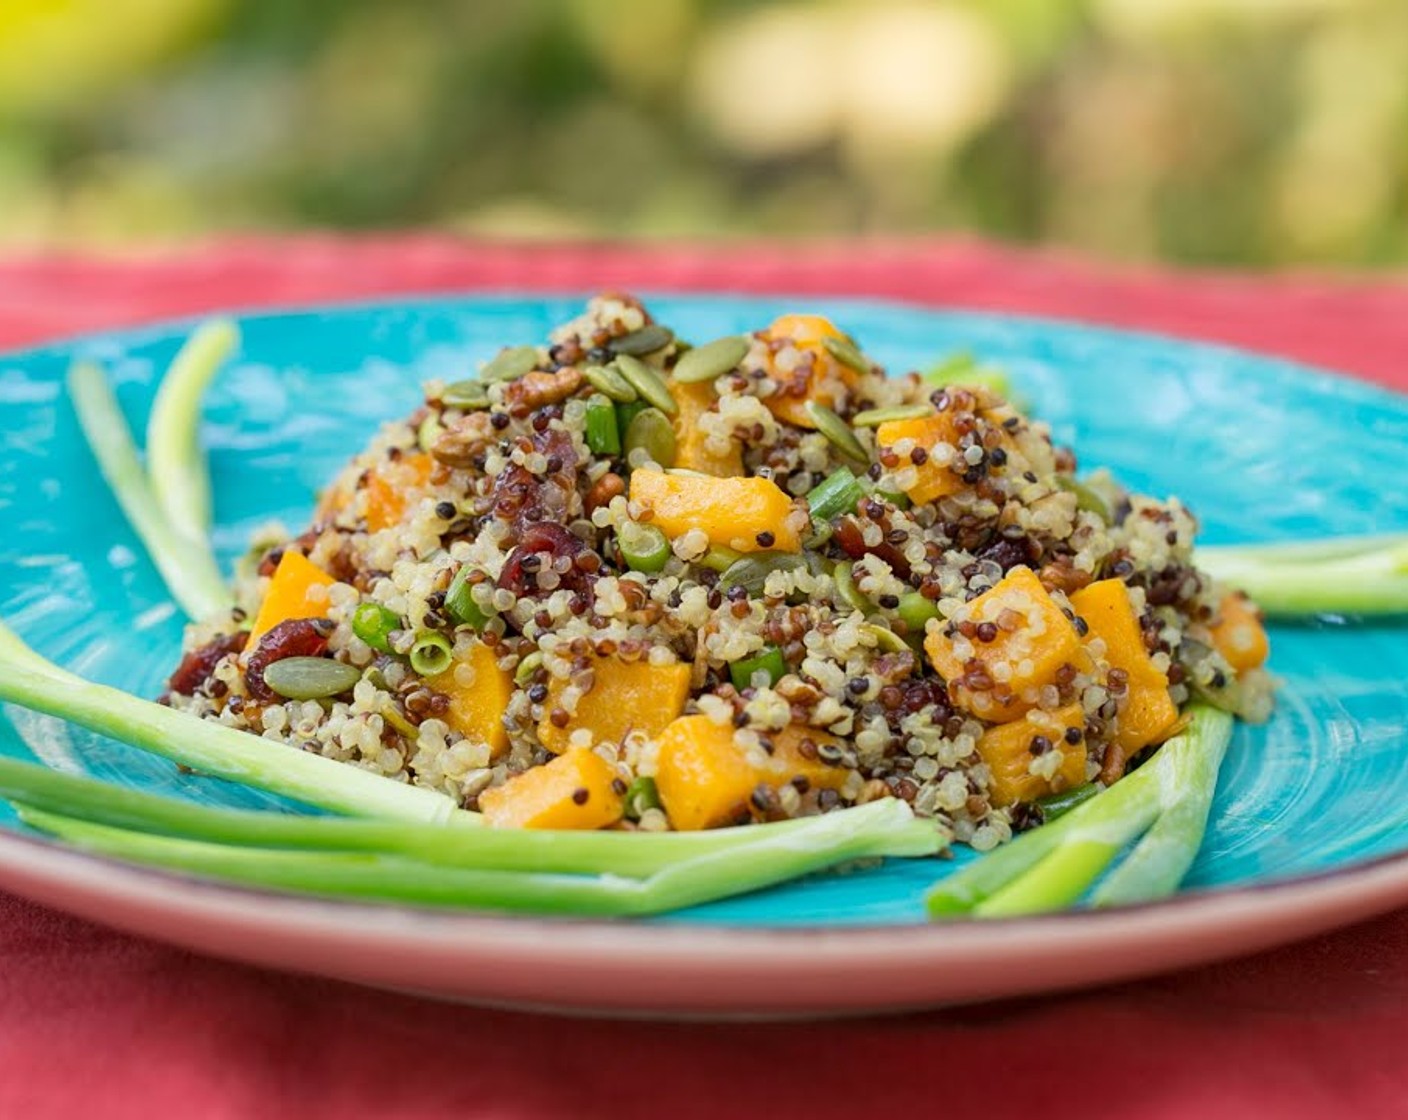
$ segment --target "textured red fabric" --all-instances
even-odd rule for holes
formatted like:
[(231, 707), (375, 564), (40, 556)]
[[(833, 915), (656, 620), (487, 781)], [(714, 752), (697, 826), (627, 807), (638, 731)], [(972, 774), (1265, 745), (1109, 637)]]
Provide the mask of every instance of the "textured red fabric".
[[(197, 1117), (620, 1117), (1032, 1115), (1055, 1117), (1408, 1116), (1408, 1076), (1401, 1057), (1408, 1034), (1408, 911), (1254, 958), (1077, 995), (879, 1020), (795, 1025), (676, 1025), (558, 1019), (441, 1005), (216, 962), (116, 933), (0, 894), (0, 1116)], [(1408, 387), (1408, 286), (1400, 282), (1260, 278), (1122, 271), (965, 243), (641, 248), (481, 245), (431, 237), (234, 243), (148, 257), (0, 261), (0, 346), (218, 308), (445, 290), (587, 290), (605, 287), (883, 296), (923, 303), (1057, 315), (1239, 343)]]

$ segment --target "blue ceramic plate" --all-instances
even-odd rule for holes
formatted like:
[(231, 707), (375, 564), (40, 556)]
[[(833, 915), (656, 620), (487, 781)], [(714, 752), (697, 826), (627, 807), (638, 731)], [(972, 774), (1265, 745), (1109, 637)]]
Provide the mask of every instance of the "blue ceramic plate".
[[(1181, 496), (1200, 517), (1206, 543), (1259, 541), (1408, 529), (1408, 399), (1290, 364), (1217, 347), (1054, 322), (935, 312), (869, 302), (824, 301), (819, 305), (893, 371), (922, 367), (960, 347), (1002, 367), (1087, 468), (1103, 464), (1136, 489)], [(216, 544), (228, 566), (258, 526), (275, 518), (297, 531), (307, 521), (316, 491), (381, 422), (414, 408), (423, 378), (458, 378), (505, 343), (536, 340), (580, 308), (580, 298), (472, 297), (244, 316), (242, 352), (210, 392), (204, 430), (216, 495)], [(0, 543), (0, 614), (42, 653), (84, 675), (146, 696), (158, 693), (177, 656), (183, 622), (99, 477), (62, 392), (62, 377), (75, 355), (97, 358), (115, 374), (121, 404), (140, 431), (158, 378), (190, 327), (179, 324), (96, 336), (0, 359), (0, 506), (6, 530)], [(1268, 727), (1240, 727), (1226, 763), (1207, 840), (1183, 894), (1196, 903), (1232, 900), (1230, 889), (1281, 883), (1356, 868), (1380, 875), (1408, 850), (1408, 644), (1401, 626), (1333, 619), (1273, 629), (1273, 668), (1283, 681), (1277, 713)], [(291, 900), (226, 888), (195, 888), (166, 875), (104, 867), (104, 901), (53, 884), (90, 862), (27, 839), (7, 808), (0, 811), (0, 872), (9, 884), (70, 907), (224, 951), (342, 974), (471, 996), (552, 1001), (554, 993), (457, 981), (425, 985), (409, 974), (376, 974), (278, 955), (172, 933), (170, 922), (140, 921), (121, 906), (133, 882), (179, 907), (218, 898), (257, 924), (290, 912), (359, 916), (346, 923), (381, 922), (393, 910), (401, 932), (463, 920), (479, 930), (520, 931), (550, 924)], [(717, 945), (774, 944), (777, 927), (813, 931), (884, 927), (949, 948), (970, 934), (922, 925), (921, 893), (949, 864), (909, 861), (858, 874), (813, 880), (684, 912), (657, 923), (604, 927), (640, 946), (678, 945), (693, 935)], [(133, 749), (12, 708), (0, 726), (0, 750), (67, 770), (224, 805), (269, 806), (278, 800), (210, 779), (195, 779)], [(805, 301), (669, 296), (648, 301), (660, 318), (696, 340), (752, 328)], [(760, 1000), (717, 1000), (703, 1010), (788, 1008)], [(940, 985), (921, 991), (919, 1000), (990, 992)], [(1067, 928), (1099, 928), (1097, 917), (1062, 916)], [(1408, 873), (1401, 893), (1377, 896), (1379, 906), (1408, 900)]]

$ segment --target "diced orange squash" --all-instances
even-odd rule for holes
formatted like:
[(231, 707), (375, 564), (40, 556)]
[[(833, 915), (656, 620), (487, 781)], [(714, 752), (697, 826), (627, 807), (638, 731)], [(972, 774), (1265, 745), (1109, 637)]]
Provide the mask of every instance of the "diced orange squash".
[(951, 412), (937, 412), (932, 416), (883, 423), (876, 428), (876, 442), (882, 448), (892, 448), (905, 439), (926, 451), (927, 457), (923, 463), (913, 468), (917, 474), (916, 482), (905, 490), (907, 495), (915, 504), (925, 504), (960, 491), (965, 485), (960, 473), (955, 473), (951, 468), (952, 460), (933, 452), (937, 444), (952, 445), (956, 456), (959, 435)]
[(449, 727), (472, 741), (487, 745), (495, 759), (508, 747), (508, 737), (503, 721), (513, 689), (512, 675), (498, 666), (494, 649), (477, 640), (466, 656), (438, 675), (428, 678), (426, 683), (432, 689), (449, 697), (450, 707), (444, 718)]
[(838, 741), (825, 732), (795, 724), (771, 736), (774, 750), (764, 765), (751, 765), (747, 752), (736, 743), (734, 727), (717, 723), (703, 714), (675, 719), (659, 736), (656, 783), (661, 802), (673, 827), (684, 832), (732, 824), (747, 817), (750, 798), (760, 784), (776, 789), (798, 777), (804, 777), (812, 787), (838, 789), (847, 781), (850, 771), (804, 756), (800, 744), (809, 739), (818, 746)]
[(253, 649), (263, 635), (282, 622), (298, 619), (324, 619), (328, 617), (329, 602), (325, 589), (337, 581), (294, 549), (283, 554), (270, 581), (269, 587), (251, 628), (246, 649)]
[(411, 498), (416, 492), (426, 487), (434, 467), (434, 461), (430, 455), (417, 452), (404, 455), (379, 467), (369, 475), (366, 483), (365, 514), (368, 532), (378, 532), (397, 524), (404, 518)]
[(523, 828), (589, 830), (604, 828), (618, 822), (624, 814), (624, 801), (614, 784), (618, 776), (610, 764), (590, 750), (573, 749), (541, 766), (534, 767), (511, 779), (503, 785), (485, 790), (479, 797), (479, 807), (488, 825), (499, 828)]
[(1144, 645), (1142, 633), (1125, 585), (1120, 579), (1106, 579), (1091, 584), (1070, 596), (1072, 606), (1089, 627), (1086, 642), (1101, 639), (1105, 647), (1104, 657), (1110, 666), (1124, 671), (1128, 677), (1128, 694), (1118, 717), (1113, 741), (1122, 749), (1126, 758), (1167, 736), (1178, 721), (1178, 711), (1169, 693), (1167, 676), (1155, 667)]
[(1233, 591), (1224, 596), (1218, 608), (1218, 620), (1210, 627), (1213, 645), (1239, 675), (1264, 664), (1269, 654), (1269, 640), (1257, 608), (1243, 593)]
[[(1082, 707), (1077, 702), (1052, 712), (1033, 710), (1022, 718), (990, 728), (978, 741), (978, 753), (991, 772), (990, 799), (999, 807), (1018, 802), (1026, 802), (1084, 784), (1086, 780), (1087, 753), (1083, 732), (1085, 719)], [(1049, 750), (1061, 752), (1060, 766), (1050, 778), (1030, 772), (1037, 756), (1031, 748), (1038, 738), (1045, 739)], [(1081, 730), (1081, 738), (1074, 744), (1067, 741), (1066, 734), (1071, 729)]]
[(579, 698), (575, 712), (564, 727), (558, 727), (551, 717), (570, 681), (555, 677), (551, 679), (538, 728), (539, 741), (549, 750), (559, 754), (568, 749), (573, 731), (583, 728), (591, 731), (594, 742), (620, 743), (633, 730), (654, 738), (682, 712), (688, 699), (692, 672), (691, 666), (684, 663), (654, 665), (645, 660), (628, 662), (615, 657), (594, 657), (592, 665), (594, 680), (592, 687)]
[(710, 447), (704, 431), (699, 426), (699, 419), (712, 408), (717, 395), (710, 383), (686, 383), (673, 386), (672, 391), (679, 408), (673, 424), (677, 444), (675, 467), (720, 477), (743, 475), (742, 447), (736, 440), (730, 439), (727, 453), (721, 453)]
[[(1074, 626), (1052, 599), (1030, 568), (1022, 566), (1011, 569), (1002, 581), (967, 604), (952, 622), (993, 623), (998, 632), (991, 642), (963, 638), (956, 630), (950, 637), (948, 625), (931, 628), (924, 647), (934, 667), (947, 682), (954, 704), (990, 723), (1015, 719), (1037, 704), (1039, 689), (1053, 683), (1064, 665), (1082, 666), (1086, 661)], [(957, 682), (968, 673), (970, 661), (993, 681), (993, 689), (972, 690)]]
[(812, 365), (802, 392), (796, 393), (799, 374), (782, 371), (769, 371), (785, 388), (764, 402), (777, 419), (801, 428), (814, 429), (816, 424), (805, 411), (806, 402), (813, 400), (828, 407), (835, 407), (840, 392), (856, 383), (857, 373), (834, 358), (826, 348), (824, 340), (828, 338), (843, 338), (845, 334), (825, 317), (807, 314), (786, 314), (778, 317), (765, 332), (770, 339), (788, 339), (797, 349), (812, 354)]
[[(652, 511), (651, 522), (672, 539), (696, 528), (706, 533), (711, 543), (743, 552), (766, 550), (800, 551), (801, 543), (799, 531), (787, 523), (794, 508), (794, 500), (769, 479), (750, 477), (718, 478), (668, 474), (660, 471), (642, 469), (631, 472), (629, 499)], [(760, 534), (771, 534), (762, 541), (758, 540)]]

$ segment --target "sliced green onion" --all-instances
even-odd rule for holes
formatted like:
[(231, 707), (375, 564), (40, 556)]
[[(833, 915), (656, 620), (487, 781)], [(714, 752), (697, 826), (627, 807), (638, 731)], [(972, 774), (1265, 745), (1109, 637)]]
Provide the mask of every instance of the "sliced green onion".
[(470, 577), (476, 569), (466, 564), (458, 569), (446, 592), (445, 605), (446, 612), (457, 625), (468, 626), (477, 631), (482, 630), (490, 619), (490, 615), (484, 611), (473, 597)]
[(436, 631), (423, 631), (417, 635), (410, 651), (409, 658), (412, 670), (422, 677), (436, 676), (449, 669), (453, 659), (452, 644), (446, 636)]
[(619, 527), (617, 534), (617, 540), (623, 560), (633, 570), (649, 573), (662, 571), (672, 554), (669, 540), (659, 528), (651, 524), (626, 521)]
[(104, 372), (95, 364), (80, 361), (71, 368), (67, 384), (81, 427), (103, 475), (128, 520), (146, 548), (178, 606), (192, 619), (204, 619), (230, 610), (235, 603), (207, 543), (176, 529), (165, 515), (142, 468), (132, 436)]
[(400, 627), (401, 621), (399, 615), (378, 603), (368, 601), (359, 605), (353, 615), (351, 625), (354, 634), (371, 648), (383, 653), (393, 653), (389, 638), (392, 632)]
[(213, 514), (208, 464), (199, 439), (199, 421), (202, 397), (222, 364), (239, 343), (239, 328), (229, 319), (212, 319), (198, 326), (183, 345), (160, 382), (149, 417), (146, 436), (147, 472), (155, 498), (171, 526), (201, 547), (208, 547), (207, 537)]
[[(229, 881), (321, 895), (534, 913), (635, 916), (659, 913), (766, 887), (844, 862), (882, 856), (918, 857), (936, 853), (941, 839), (932, 824), (917, 820), (904, 802), (885, 797), (865, 805), (792, 822), (764, 837), (710, 847), (700, 854), (672, 862), (641, 880), (614, 873), (591, 877), (525, 870), (476, 870), (439, 866), (398, 856), (344, 851), (268, 850), (132, 832), (23, 806), (19, 811), (27, 824), (84, 848), (134, 862), (208, 875)], [(611, 834), (576, 833), (568, 840), (561, 834), (543, 833), (546, 844), (554, 846), (604, 838)], [(642, 833), (618, 834), (639, 851)], [(493, 829), (475, 831), (475, 839), (492, 837)], [(737, 831), (752, 832), (769, 826), (755, 826)]]
[(595, 394), (587, 403), (585, 415), (585, 440), (589, 449), (596, 455), (617, 456), (621, 451), (621, 440), (615, 405), (605, 394)]
[(768, 646), (753, 656), (732, 663), (729, 667), (730, 677), (734, 687), (740, 690), (754, 687), (754, 676), (761, 672), (767, 675), (767, 687), (774, 685), (787, 673), (788, 667), (781, 650), (775, 646)]
[(467, 815), (450, 798), (423, 788), (388, 780), (382, 776), (312, 753), (301, 751), (76, 677), (41, 658), (12, 632), (0, 624), (0, 699), (72, 722), (200, 772), (283, 795), (308, 804), (351, 815), (454, 823)]
[[(629, 819), (638, 820), (650, 809), (662, 809), (655, 779), (645, 776), (640, 776), (632, 781), (624, 796), (625, 812)], [(662, 835), (656, 832), (648, 835)]]
[(843, 466), (837, 469), (809, 492), (806, 497), (812, 519), (816, 522), (828, 522), (835, 517), (854, 511), (859, 502), (864, 496), (864, 491), (854, 474), (849, 468)]

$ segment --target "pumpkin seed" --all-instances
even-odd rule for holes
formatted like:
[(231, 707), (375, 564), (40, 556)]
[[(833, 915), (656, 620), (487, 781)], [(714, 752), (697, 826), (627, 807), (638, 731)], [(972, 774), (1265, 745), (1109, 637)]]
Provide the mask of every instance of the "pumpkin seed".
[(636, 400), (639, 395), (634, 387), (619, 373), (613, 367), (591, 366), (584, 371), (584, 378), (596, 389), (611, 400), (618, 403), (629, 403)]
[(480, 380), (485, 382), (506, 381), (516, 380), (536, 368), (539, 361), (539, 352), (537, 346), (524, 345), (503, 349), (480, 370)]
[(525, 686), (543, 665), (544, 657), (540, 651), (535, 650), (522, 658), (515, 671), (514, 678), (515, 684), (521, 687)]
[(742, 559), (742, 554), (728, 547), (714, 544), (697, 563), (717, 572), (722, 573), (735, 563)]
[(750, 348), (750, 341), (742, 336), (727, 336), (702, 345), (679, 358), (672, 372), (673, 379), (680, 383), (694, 383), (714, 380), (737, 367)]
[(935, 410), (930, 404), (916, 404), (864, 410), (855, 414), (852, 420), (853, 427), (877, 427), (883, 423), (918, 419), (933, 415)]
[(384, 721), (404, 737), (413, 742), (419, 737), (419, 727), (411, 721), (388, 699), (382, 706), (379, 711)]
[(815, 424), (818, 430), (843, 454), (859, 463), (868, 465), (870, 460), (869, 455), (852, 430), (836, 412), (815, 401), (808, 401), (805, 406), (805, 411)]
[(825, 337), (822, 344), (831, 355), (843, 364), (858, 372), (867, 374), (872, 372), (872, 364), (850, 339), (842, 337)]
[(1093, 489), (1073, 478), (1059, 476), (1057, 482), (1060, 488), (1075, 495), (1077, 509), (1094, 513), (1107, 523), (1112, 521), (1111, 509), (1105, 499)]
[(428, 453), (438, 437), (445, 429), (434, 413), (429, 413), (422, 422), (417, 431), (417, 443), (420, 450)]
[(316, 700), (338, 695), (352, 689), (362, 677), (361, 671), (353, 666), (330, 659), (317, 657), (290, 657), (269, 664), (264, 671), (264, 680), (270, 689), (287, 699), (300, 700)]
[(658, 324), (649, 324), (607, 343), (609, 348), (613, 353), (637, 356), (649, 354), (661, 349), (674, 340), (674, 334), (670, 329)]
[(861, 627), (862, 631), (870, 635), (875, 642), (877, 648), (885, 652), (894, 653), (905, 652), (910, 648), (906, 641), (886, 626), (874, 623), (870, 623)]
[(613, 366), (628, 383), (638, 392), (639, 396), (667, 415), (676, 415), (678, 407), (665, 382), (657, 372), (638, 358), (627, 354), (622, 354), (615, 359)]
[(676, 439), (671, 423), (664, 413), (656, 408), (648, 407), (635, 415), (628, 424), (622, 446), (628, 463), (634, 463), (632, 451), (643, 450), (651, 461), (664, 468), (673, 466), (677, 450)]
[(491, 406), (487, 386), (478, 380), (463, 380), (451, 384), (442, 391), (440, 399), (443, 406), (469, 411), (483, 410)]
[(837, 565), (832, 574), (838, 595), (844, 604), (852, 609), (863, 613), (873, 611), (876, 606), (856, 586), (853, 576), (853, 563), (848, 561)]
[(805, 569), (815, 575), (823, 574), (825, 561), (816, 553), (757, 552), (743, 557), (729, 566), (720, 576), (719, 585), (725, 592), (734, 586), (743, 586), (750, 596), (763, 594), (768, 575), (777, 571), (796, 571)]

